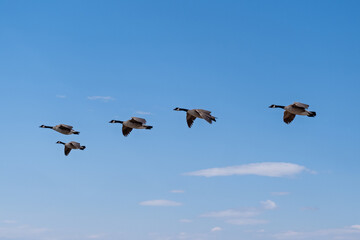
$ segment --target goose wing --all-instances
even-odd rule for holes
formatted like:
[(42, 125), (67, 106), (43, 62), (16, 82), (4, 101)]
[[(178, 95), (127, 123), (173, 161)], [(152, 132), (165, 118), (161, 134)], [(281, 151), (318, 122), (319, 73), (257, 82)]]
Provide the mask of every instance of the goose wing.
[(283, 121), (287, 124), (291, 123), (295, 117), (296, 115), (291, 113), (287, 111), (284, 111)]
[(58, 125), (59, 129), (64, 130), (70, 130), (74, 127), (73, 126), (62, 124), (60, 124)]
[(211, 124), (212, 122), (211, 114), (210, 114), (211, 112), (206, 110), (200, 109), (198, 109), (196, 110), (199, 115), (204, 119)]
[(131, 122), (136, 123), (146, 124), (146, 120), (142, 118), (134, 117), (133, 116), (130, 120)]
[(80, 143), (73, 141), (69, 143), (70, 145), (76, 149), (79, 149), (81, 145), (80, 144)]
[(191, 126), (192, 126), (194, 121), (196, 118), (196, 117), (188, 113), (187, 112), (186, 117), (187, 123), (189, 128), (191, 128)]
[(196, 111), (206, 113), (207, 114), (211, 114), (211, 111), (206, 110), (202, 109), (196, 109)]
[(71, 150), (72, 149), (65, 146), (64, 151), (65, 155), (68, 156)]
[(129, 135), (132, 130), (132, 128), (127, 127), (124, 125), (123, 124), (122, 131), (122, 132), (125, 137)]
[(301, 108), (308, 109), (309, 105), (297, 102), (293, 102), (295, 103), (291, 104), (295, 107)]

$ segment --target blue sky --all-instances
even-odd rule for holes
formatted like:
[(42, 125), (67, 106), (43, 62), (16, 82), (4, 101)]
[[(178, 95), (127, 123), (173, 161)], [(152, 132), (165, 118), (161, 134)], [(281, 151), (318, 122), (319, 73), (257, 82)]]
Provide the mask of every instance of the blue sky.
[[(360, 18), (358, 1), (204, 1), (1, 1), (0, 5), (0, 67), (2, 114), (2, 155), (0, 163), (0, 239), (53, 240), (117, 239), (138, 240), (168, 240), (185, 239), (196, 240), (317, 239), (360, 239), (359, 192), (356, 187), (359, 182), (359, 95)], [(288, 105), (295, 101), (307, 103), (317, 114), (316, 118), (298, 117), (288, 126), (282, 122), (283, 110), (267, 108), (272, 104)], [(174, 107), (210, 109), (218, 121), (211, 125), (198, 118), (191, 129), (186, 126), (185, 113), (172, 111)], [(146, 118), (152, 130), (135, 130), (126, 138), (121, 135), (121, 126), (107, 123), (113, 119), (126, 120), (133, 116)], [(38, 128), (41, 124), (55, 125), (60, 123), (72, 125), (81, 135), (65, 136), (51, 130)], [(87, 147), (85, 151), (74, 151), (66, 158), (63, 153), (63, 146), (55, 144), (57, 140), (79, 142)], [(218, 177), (213, 168), (229, 173), (242, 173)], [(201, 169), (213, 174), (206, 177)]]

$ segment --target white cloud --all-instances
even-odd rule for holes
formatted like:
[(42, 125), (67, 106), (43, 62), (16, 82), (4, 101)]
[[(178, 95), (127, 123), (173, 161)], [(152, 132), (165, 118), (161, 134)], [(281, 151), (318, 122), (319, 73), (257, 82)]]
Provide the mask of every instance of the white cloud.
[(175, 234), (168, 235), (168, 234), (165, 235), (161, 233), (153, 232), (148, 234), (150, 238), (150, 239), (155, 240), (198, 240), (215, 240), (217, 239), (217, 235), (215, 234), (211, 234), (211, 233), (207, 231), (206, 233), (190, 233), (182, 232)]
[(183, 193), (186, 191), (182, 190), (172, 190), (169, 192), (174, 193)]
[(194, 221), (190, 219), (189, 219), (180, 219), (179, 222), (186, 223), (190, 223)]
[(102, 235), (96, 234), (92, 234), (94, 235), (90, 235), (86, 238), (93, 239), (98, 239), (102, 237)]
[(150, 112), (138, 111), (137, 110), (136, 114), (145, 115), (151, 115), (151, 113)]
[(315, 239), (320, 240), (325, 239), (323, 240), (334, 239), (347, 239), (356, 240), (360, 239), (360, 228), (354, 227), (355, 226), (360, 226), (358, 225), (353, 225), (349, 227), (330, 229), (326, 229), (307, 232), (295, 231), (288, 231), (280, 233), (273, 235), (274, 238), (282, 240), (282, 239), (286, 240), (291, 239), (307, 239), (311, 240)]
[(101, 100), (105, 102), (112, 100), (116, 100), (112, 97), (108, 96), (89, 96), (88, 99), (91, 100)]
[(66, 98), (68, 96), (64, 95), (56, 95), (57, 98)]
[(222, 231), (222, 228), (220, 227), (215, 227), (211, 229), (211, 233), (212, 232)]
[(230, 224), (237, 225), (252, 225), (265, 224), (269, 222), (266, 220), (259, 219), (253, 218), (260, 215), (265, 211), (274, 209), (277, 207), (276, 203), (270, 200), (265, 200), (267, 201), (262, 201), (260, 202), (262, 206), (262, 207), (253, 208), (249, 208), (241, 210), (235, 209), (229, 209), (221, 211), (210, 212), (200, 215), (200, 217), (217, 218), (225, 218), (225, 222)]
[(46, 228), (40, 228), (34, 227), (27, 225), (17, 225), (11, 224), (10, 226), (8, 225), (5, 227), (0, 227), (0, 239), (41, 239), (45, 237), (44, 233), (45, 234), (48, 233), (50, 230)]
[(353, 225), (351, 226), (350, 227), (350, 228), (360, 230), (360, 225)]
[(291, 193), (289, 192), (272, 192), (271, 194), (275, 196), (281, 196), (288, 195)]
[(281, 162), (265, 162), (261, 163), (255, 163), (236, 166), (225, 167), (221, 168), (214, 168), (206, 169), (188, 173), (185, 173), (185, 175), (198, 176), (212, 177), (217, 176), (243, 175), (253, 175), (273, 177), (281, 177), (292, 176), (300, 173), (307, 170), (304, 166), (299, 165), (291, 163)]
[(234, 217), (240, 217), (244, 218), (253, 217), (259, 215), (260, 213), (259, 211), (255, 209), (239, 210), (232, 209), (228, 209), (228, 210), (219, 211), (206, 213), (200, 216), (203, 217), (212, 217), (217, 218)]
[(140, 205), (145, 206), (181, 206), (182, 204), (183, 203), (167, 200), (150, 200), (148, 201), (144, 201), (139, 203)]
[(232, 219), (227, 221), (227, 223), (233, 224), (236, 225), (253, 225), (264, 224), (268, 223), (268, 221), (259, 219), (243, 218), (245, 219)]
[(14, 220), (3, 220), (2, 223), (10, 224), (14, 224), (18, 222)]
[(264, 209), (271, 210), (276, 208), (277, 207), (276, 203), (270, 200), (265, 200), (267, 201), (261, 201), (261, 203)]
[(298, 237), (303, 234), (301, 232), (291, 231), (287, 231), (285, 232), (279, 233), (274, 235), (275, 238), (280, 239), (286, 239), (296, 237)]

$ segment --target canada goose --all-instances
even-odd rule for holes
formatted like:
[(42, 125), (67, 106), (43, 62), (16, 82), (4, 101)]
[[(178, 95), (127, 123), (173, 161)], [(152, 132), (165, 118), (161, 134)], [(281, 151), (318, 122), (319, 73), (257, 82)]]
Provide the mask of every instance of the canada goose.
[(172, 110), (179, 111), (184, 111), (187, 113), (186, 116), (187, 124), (190, 129), (193, 124), (193, 123), (196, 118), (200, 118), (205, 120), (209, 123), (212, 124), (212, 121), (216, 122), (216, 118), (215, 117), (211, 115), (211, 111), (209, 111), (201, 109), (190, 109), (192, 110), (176, 107), (178, 108), (176, 108)]
[(73, 141), (66, 143), (59, 141), (55, 142), (58, 144), (63, 144), (65, 146), (64, 151), (65, 155), (68, 156), (68, 155), (72, 149), (78, 149), (83, 150), (87, 147), (83, 146), (81, 146), (80, 143)]
[(283, 121), (287, 124), (291, 123), (297, 114), (298, 115), (304, 115), (310, 117), (314, 117), (316, 116), (316, 112), (305, 110), (308, 109), (309, 105), (297, 102), (295, 102), (292, 104), (287, 106), (275, 105), (274, 104), (268, 107), (271, 108), (281, 108), (285, 110), (283, 118)]
[(54, 130), (58, 132), (63, 134), (68, 135), (72, 134), (79, 135), (80, 132), (76, 131), (73, 130), (73, 126), (71, 126), (63, 124), (58, 124), (60, 125), (52, 126), (54, 127), (50, 126), (41, 125), (40, 128), (49, 128)]
[(151, 129), (154, 127), (145, 125), (146, 124), (146, 120), (142, 118), (134, 117), (133, 116), (130, 120), (124, 121), (112, 120), (108, 123), (119, 123), (123, 124), (122, 131), (122, 132), (125, 137), (129, 135), (133, 128), (134, 129)]

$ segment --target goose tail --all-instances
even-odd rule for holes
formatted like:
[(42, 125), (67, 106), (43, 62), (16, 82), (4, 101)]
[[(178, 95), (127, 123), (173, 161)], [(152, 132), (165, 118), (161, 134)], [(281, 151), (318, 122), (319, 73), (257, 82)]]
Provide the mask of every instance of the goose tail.
[(146, 126), (145, 130), (146, 129), (148, 129), (149, 130), (153, 128), (153, 126)]
[(78, 135), (79, 135), (80, 132), (76, 131), (73, 131), (73, 134)]

